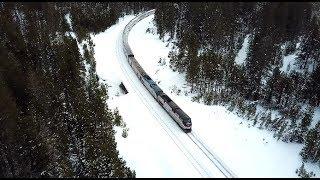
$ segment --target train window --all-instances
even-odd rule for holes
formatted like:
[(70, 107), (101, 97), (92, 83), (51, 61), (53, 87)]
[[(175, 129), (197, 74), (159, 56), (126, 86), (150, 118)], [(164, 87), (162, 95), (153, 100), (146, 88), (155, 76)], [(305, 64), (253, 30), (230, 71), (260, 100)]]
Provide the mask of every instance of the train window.
[(168, 102), (168, 104), (171, 108), (172, 110), (173, 108), (174, 113), (176, 109), (179, 109), (179, 106), (177, 104), (176, 105), (174, 101), (170, 101), (172, 102)]
[(162, 93), (164, 92), (160, 89), (162, 88), (159, 88), (156, 84), (152, 84), (150, 85), (153, 90), (154, 90), (157, 95), (161, 94)]
[(156, 93), (157, 96), (163, 93), (163, 91), (161, 90), (157, 90)]
[(147, 75), (146, 75), (143, 77), (147, 80), (151, 80), (151, 78)]
[(155, 82), (147, 75), (142, 76), (144, 77), (144, 78), (152, 88), (153, 85), (155, 85)]
[(190, 118), (184, 118), (183, 120), (183, 124), (188, 127), (192, 125), (191, 120)]
[(175, 113), (176, 113), (178, 109), (179, 109), (181, 108), (174, 108), (171, 110)]
[(187, 117), (184, 117), (183, 120), (184, 123), (191, 123), (191, 118)]
[(128, 57), (134, 57), (134, 55), (133, 54), (129, 54)]

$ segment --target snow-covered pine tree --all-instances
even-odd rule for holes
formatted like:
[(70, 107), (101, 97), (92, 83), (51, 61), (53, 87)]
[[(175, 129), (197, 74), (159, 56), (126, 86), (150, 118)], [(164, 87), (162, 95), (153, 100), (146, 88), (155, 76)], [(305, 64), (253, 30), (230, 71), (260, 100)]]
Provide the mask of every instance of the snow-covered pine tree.
[(307, 171), (304, 166), (304, 164), (303, 162), (300, 168), (296, 170), (296, 174), (301, 178), (311, 178), (315, 176), (315, 174), (311, 171), (312, 172), (307, 172)]
[(315, 126), (315, 127), (309, 130), (305, 138), (304, 145), (304, 146), (301, 152), (300, 153), (304, 161), (310, 161), (315, 163), (319, 163), (320, 161), (320, 121), (318, 121), (318, 122)]

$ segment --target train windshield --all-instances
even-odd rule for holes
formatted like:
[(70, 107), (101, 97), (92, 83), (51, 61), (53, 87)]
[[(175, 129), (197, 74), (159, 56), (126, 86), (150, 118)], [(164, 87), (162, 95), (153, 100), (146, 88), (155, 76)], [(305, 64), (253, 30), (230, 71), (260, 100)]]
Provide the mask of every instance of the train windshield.
[(183, 121), (186, 123), (191, 123), (191, 118), (187, 117), (183, 117)]
[(183, 120), (183, 124), (185, 124), (187, 126), (191, 126), (192, 125), (191, 120), (189, 117), (184, 117), (182, 118)]
[(184, 124), (190, 124), (191, 126), (191, 118), (184, 112), (180, 109), (176, 109), (176, 111), (179, 116), (180, 118), (181, 116), (181, 120), (182, 119)]

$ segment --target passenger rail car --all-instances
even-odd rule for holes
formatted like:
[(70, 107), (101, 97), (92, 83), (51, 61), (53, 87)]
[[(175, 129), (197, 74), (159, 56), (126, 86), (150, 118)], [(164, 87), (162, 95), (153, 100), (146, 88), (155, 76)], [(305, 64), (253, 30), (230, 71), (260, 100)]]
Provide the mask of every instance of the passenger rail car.
[(192, 126), (191, 118), (173, 101), (165, 94), (162, 90), (149, 76), (143, 69), (135, 58), (128, 44), (128, 34), (131, 28), (138, 22), (145, 17), (149, 16), (150, 14), (154, 13), (154, 9), (145, 13), (141, 14), (136, 18), (130, 21), (126, 26), (123, 32), (122, 37), (122, 42), (124, 51), (127, 59), (134, 72), (137, 76), (141, 82), (158, 102), (168, 113), (183, 130), (187, 133), (187, 132), (191, 132)]

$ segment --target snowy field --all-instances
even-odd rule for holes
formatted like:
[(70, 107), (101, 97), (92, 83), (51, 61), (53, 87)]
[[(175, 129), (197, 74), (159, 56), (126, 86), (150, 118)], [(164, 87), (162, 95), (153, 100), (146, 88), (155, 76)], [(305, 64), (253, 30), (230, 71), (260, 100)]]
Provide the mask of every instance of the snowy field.
[[(251, 127), (250, 122), (242, 119), (226, 110), (224, 106), (208, 106), (191, 101), (192, 94), (184, 95), (188, 88), (185, 84), (184, 74), (173, 72), (169, 67), (168, 53), (171, 45), (161, 41), (156, 34), (146, 33), (147, 28), (154, 30), (153, 15), (138, 23), (129, 34), (129, 44), (136, 58), (144, 69), (175, 102), (192, 118), (193, 130), (205, 143), (238, 177), (297, 177), (295, 170), (301, 166), (301, 159), (299, 155), (302, 145), (278, 141), (272, 137), (272, 133), (264, 130), (260, 130), (255, 127)], [(141, 98), (135, 88), (138, 85), (140, 90), (143, 86), (138, 84), (131, 86), (122, 69), (120, 64), (123, 60), (119, 48), (119, 37), (124, 27), (134, 16), (129, 15), (119, 19), (118, 23), (104, 32), (91, 37), (95, 44), (95, 57), (97, 65), (97, 72), (103, 82), (108, 84), (109, 97), (108, 104), (112, 109), (118, 107), (120, 113), (129, 128), (127, 139), (121, 136), (122, 129), (116, 128), (117, 132), (116, 137), (120, 154), (127, 162), (128, 166), (135, 170), (138, 177), (202, 177), (201, 173), (195, 168), (194, 162), (189, 159), (157, 120), (154, 114)], [(306, 168), (316, 173), (316, 177), (320, 177), (319, 169), (314, 165), (306, 164)], [(120, 92), (119, 83), (123, 81), (129, 92), (126, 96)], [(180, 94), (176, 94), (178, 89), (182, 90)], [(159, 63), (160, 58), (166, 62)]]

